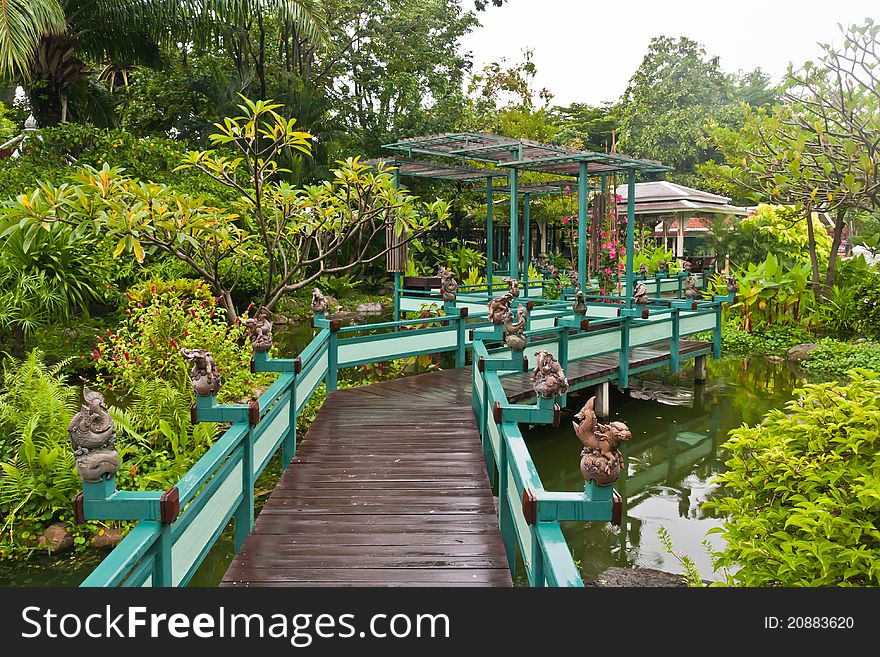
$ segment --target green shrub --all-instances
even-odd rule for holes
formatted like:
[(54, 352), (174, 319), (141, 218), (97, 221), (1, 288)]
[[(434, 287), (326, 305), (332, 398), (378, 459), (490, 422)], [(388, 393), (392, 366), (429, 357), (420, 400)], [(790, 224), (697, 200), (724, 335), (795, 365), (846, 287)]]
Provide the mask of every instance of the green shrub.
[[(810, 332), (800, 326), (793, 326), (771, 327), (763, 331), (752, 334), (737, 328), (730, 324), (725, 324), (722, 328), (722, 349), (725, 354), (740, 355), (756, 355), (760, 354), (775, 355), (783, 355), (792, 347), (807, 342), (812, 342), (814, 337)], [(710, 341), (712, 338), (711, 333), (701, 334), (700, 339)]]
[(876, 456), (880, 445), (880, 374), (864, 370), (852, 370), (849, 383), (808, 384), (793, 393), (797, 396), (782, 409), (771, 410), (757, 426), (734, 429), (724, 447), (731, 454), (726, 463), (728, 471), (714, 478), (726, 494), (703, 504), (729, 517), (722, 526), (709, 532), (722, 534), (728, 547), (715, 555), (717, 567), (738, 571), (728, 576), (728, 583), (746, 586), (826, 586), (831, 585), (880, 586), (880, 462)]
[(112, 388), (133, 391), (140, 381), (158, 378), (171, 383), (179, 390), (188, 391), (190, 364), (180, 355), (180, 348), (204, 348), (212, 353), (222, 379), (222, 387), (218, 396), (221, 401), (230, 401), (252, 396), (253, 387), (266, 377), (250, 374), (250, 350), (245, 344), (244, 315), (235, 326), (230, 326), (207, 286), (200, 280), (180, 279), (167, 282), (155, 280), (135, 287), (127, 292), (128, 306), (125, 319), (115, 332), (109, 331), (100, 341), (93, 353), (100, 380)]
[[(778, 205), (760, 204), (755, 212), (736, 224), (726, 240), (726, 250), (730, 255), (731, 261), (741, 268), (750, 263), (759, 263), (772, 253), (786, 267), (796, 264), (809, 264), (810, 258), (807, 224), (805, 218), (793, 207)], [(832, 243), (823, 223), (814, 215), (812, 219), (820, 271), (824, 271), (827, 267)]]
[(817, 346), (810, 354), (810, 358), (803, 363), (803, 367), (808, 370), (825, 374), (843, 375), (852, 368), (863, 368), (880, 372), (880, 345), (874, 342), (854, 343), (843, 342), (832, 338), (825, 338), (817, 342)]

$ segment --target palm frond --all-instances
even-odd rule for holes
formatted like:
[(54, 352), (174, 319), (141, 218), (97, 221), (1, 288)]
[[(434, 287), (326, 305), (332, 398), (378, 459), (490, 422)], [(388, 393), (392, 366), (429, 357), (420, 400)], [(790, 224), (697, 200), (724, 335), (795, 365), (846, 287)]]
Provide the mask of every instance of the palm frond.
[(65, 28), (64, 12), (57, 0), (0, 0), (0, 77), (9, 80), (18, 75), (27, 75), (29, 66), (41, 37), (45, 33), (63, 32)]

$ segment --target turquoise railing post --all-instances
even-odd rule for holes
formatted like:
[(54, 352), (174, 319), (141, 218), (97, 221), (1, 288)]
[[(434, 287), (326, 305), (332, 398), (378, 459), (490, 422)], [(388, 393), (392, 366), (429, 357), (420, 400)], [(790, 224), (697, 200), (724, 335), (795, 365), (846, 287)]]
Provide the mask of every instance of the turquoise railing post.
[(242, 465), (242, 498), (234, 515), (235, 520), (234, 537), (235, 552), (238, 552), (253, 528), (255, 515), (254, 510), (254, 491), (255, 485), (253, 456), (254, 438), (254, 427), (250, 425), (243, 444)]
[(493, 288), (494, 264), (494, 237), (493, 214), (494, 209), (493, 188), (493, 178), (491, 175), (487, 177), (487, 199), (486, 248), (487, 252), (486, 273), (488, 293), (491, 298)]
[(153, 579), (154, 577), (154, 586), (165, 587), (169, 587), (173, 586), (172, 560), (172, 551), (173, 541), (171, 529), (171, 525), (163, 524), (160, 528), (160, 532), (157, 542), (155, 555)]
[(568, 366), (569, 354), (569, 329), (563, 326), (559, 336), (558, 361), (563, 370), (566, 370)]
[[(627, 186), (628, 191), (627, 202), (626, 252), (625, 257), (626, 289), (626, 308), (633, 308), (634, 284), (634, 260), (635, 244), (634, 240), (635, 228), (635, 184), (636, 174), (634, 170), (628, 171)], [(612, 192), (616, 195), (616, 189)]]
[(285, 471), (288, 465), (296, 455), (297, 427), (297, 415), (296, 411), (297, 405), (297, 397), (296, 392), (297, 384), (296, 373), (290, 384), (288, 419), (288, 428), (282, 443), (281, 454), (281, 474)]
[(456, 368), (461, 368), (465, 367), (467, 346), (466, 341), (466, 333), (465, 329), (466, 323), (466, 318), (468, 314), (467, 308), (458, 308), (456, 320), (457, 342), (455, 361)]
[(503, 424), (499, 424), (498, 429), (500, 435), (499, 446), (498, 473), (498, 505), (499, 527), (508, 561), (508, 565), (511, 575), (515, 575), (516, 535), (516, 530), (508, 496), (508, 447)]
[(715, 311), (715, 325), (713, 331), (713, 359), (721, 359), (722, 323), (722, 306), (720, 300), (717, 304)]
[(580, 290), (587, 290), (587, 233), (588, 211), (588, 163), (582, 160), (579, 164), (578, 187), (578, 278)]
[(620, 345), (618, 375), (618, 388), (622, 390), (629, 388), (628, 378), (629, 374), (629, 355), (630, 333), (631, 317), (627, 316), (622, 316), (620, 326)]
[[(324, 319), (325, 324), (320, 324), (329, 328), (328, 347), (327, 355), (328, 361), (328, 367), (327, 374), (325, 379), (327, 392), (334, 391), (337, 389), (338, 379), (338, 332), (341, 324), (339, 320), (328, 320)], [(315, 326), (319, 325), (316, 318)]]
[(670, 342), (670, 367), (672, 373), (677, 373), (680, 368), (680, 308), (672, 308), (670, 313), (672, 321), (672, 332)]
[(401, 286), (401, 272), (394, 272), (394, 282), (393, 305), (393, 321), (400, 321), (400, 298), (402, 293)]
[(544, 573), (544, 562), (543, 553), (541, 547), (539, 534), (536, 527), (532, 533), (531, 542), (531, 553), (530, 564), (531, 562), (530, 585), (533, 587), (544, 587), (545, 580)]

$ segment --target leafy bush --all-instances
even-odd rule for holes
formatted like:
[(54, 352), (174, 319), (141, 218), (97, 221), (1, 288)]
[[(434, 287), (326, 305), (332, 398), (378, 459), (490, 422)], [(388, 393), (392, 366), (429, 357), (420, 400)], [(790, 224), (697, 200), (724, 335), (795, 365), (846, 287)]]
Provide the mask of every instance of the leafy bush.
[(109, 330), (93, 352), (100, 379), (111, 387), (134, 390), (140, 381), (158, 378), (173, 384), (181, 392), (189, 389), (189, 364), (179, 353), (181, 347), (208, 349), (215, 359), (223, 384), (218, 396), (223, 402), (252, 396), (253, 387), (262, 379), (250, 373), (250, 350), (245, 346), (245, 328), (242, 320), (231, 327), (204, 282), (199, 280), (180, 279), (167, 282), (157, 280), (134, 287), (126, 295), (129, 301), (125, 319), (115, 332)]
[(352, 275), (346, 274), (347, 275), (325, 277), (318, 282), (317, 286), (324, 292), (338, 299), (341, 299), (350, 296), (357, 288), (357, 282)]
[(825, 338), (817, 342), (817, 346), (810, 354), (810, 358), (803, 363), (803, 367), (808, 370), (825, 374), (843, 375), (852, 368), (863, 368), (880, 372), (880, 345), (874, 342), (854, 343), (843, 342), (832, 338)]
[(781, 409), (771, 410), (757, 426), (734, 429), (724, 446), (732, 457), (726, 461), (728, 471), (715, 477), (715, 483), (722, 485), (727, 495), (705, 502), (704, 506), (728, 516), (722, 527), (709, 531), (723, 535), (728, 547), (715, 555), (717, 566), (738, 571), (727, 577), (728, 583), (747, 586), (826, 586), (831, 585), (880, 586), (880, 464), (876, 456), (880, 441), (880, 374), (864, 370), (852, 370), (849, 383), (808, 384), (793, 392), (798, 396)]
[(676, 273), (682, 271), (682, 267), (680, 262), (676, 258), (673, 251), (665, 249), (663, 246), (658, 246), (652, 249), (646, 249), (636, 252), (634, 256), (634, 271), (638, 272), (642, 264), (646, 264), (649, 274), (656, 274), (659, 270), (659, 261), (666, 261), (669, 273)]
[[(814, 337), (811, 333), (802, 327), (792, 326), (770, 327), (763, 331), (752, 334), (741, 330), (729, 324), (725, 324), (722, 328), (722, 348), (725, 353), (741, 355), (754, 355), (758, 354), (777, 355), (783, 355), (792, 347), (807, 342), (812, 342)], [(703, 334), (700, 339), (711, 340), (711, 333)]]
[[(810, 264), (810, 255), (807, 226), (805, 217), (793, 207), (778, 205), (760, 204), (754, 213), (740, 221), (729, 234), (725, 246), (732, 262), (741, 267), (765, 260), (768, 255), (775, 255), (784, 267), (799, 264)], [(824, 271), (827, 267), (832, 241), (822, 223), (815, 215), (812, 219), (820, 271)]]
[(24, 361), (7, 360), (3, 364), (3, 378), (0, 397), (0, 515), (3, 519), (3, 538), (5, 544), (31, 540), (43, 526), (54, 520), (72, 521), (72, 498), (81, 486), (66, 428), (78, 406), (78, 390), (64, 382), (59, 376), (64, 362), (49, 368), (44, 364), (40, 352), (33, 350)]

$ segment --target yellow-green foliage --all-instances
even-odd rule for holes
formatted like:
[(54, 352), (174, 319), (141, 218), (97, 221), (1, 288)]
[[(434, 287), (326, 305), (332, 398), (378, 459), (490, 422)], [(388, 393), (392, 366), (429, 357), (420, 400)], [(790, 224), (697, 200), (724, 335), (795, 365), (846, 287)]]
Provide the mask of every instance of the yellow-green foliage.
[[(810, 263), (808, 232), (806, 220), (802, 213), (789, 206), (760, 204), (752, 215), (745, 218), (737, 225), (738, 239), (734, 241), (734, 246), (742, 246), (748, 252), (753, 245), (755, 252), (753, 262), (763, 260), (769, 252), (784, 261), (796, 263)], [(827, 267), (832, 241), (824, 225), (814, 213), (812, 219), (820, 271)]]
[(716, 568), (740, 569), (728, 577), (729, 583), (747, 586), (826, 586), (831, 585), (880, 586), (880, 393), (880, 373), (855, 368), (848, 383), (809, 384), (794, 391), (796, 397), (783, 408), (770, 411), (756, 427), (743, 426), (733, 431), (724, 447), (729, 451), (728, 471), (715, 478), (727, 495), (707, 502), (706, 506), (730, 517), (721, 528), (711, 531), (722, 534), (729, 545), (717, 555)]

